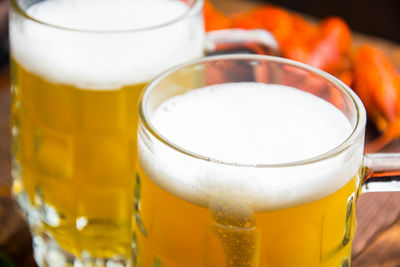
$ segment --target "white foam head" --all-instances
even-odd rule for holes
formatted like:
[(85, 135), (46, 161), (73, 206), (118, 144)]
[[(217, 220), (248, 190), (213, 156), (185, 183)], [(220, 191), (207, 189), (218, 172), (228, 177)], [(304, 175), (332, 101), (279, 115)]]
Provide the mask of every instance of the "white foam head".
[(49, 0), (34, 4), (26, 11), (28, 15), (53, 27), (32, 21), (12, 13), (10, 21), (10, 40), (12, 57), (28, 70), (49, 80), (56, 83), (69, 84), (84, 88), (99, 89), (117, 89), (124, 85), (134, 84), (146, 82), (162, 71), (172, 66), (202, 55), (204, 44), (204, 33), (201, 12), (192, 10), (189, 6), (178, 0)]
[[(194, 90), (182, 95), (171, 98), (160, 105), (151, 115), (151, 122), (160, 134), (175, 145), (197, 154), (224, 162), (236, 163), (240, 165), (281, 164), (309, 159), (323, 154), (332, 150), (341, 144), (351, 135), (352, 129), (351, 124), (341, 111), (323, 99), (290, 87), (257, 83), (233, 83), (221, 85), (216, 85)], [(362, 161), (362, 143), (354, 145), (352, 149), (330, 158), (310, 164), (265, 168), (224, 164), (197, 159), (178, 152), (143, 134), (141, 129), (139, 133), (139, 157), (141, 165), (147, 174), (157, 183), (169, 191), (189, 201), (206, 206), (212, 197), (229, 194), (235, 197), (241, 197), (256, 210), (267, 210), (302, 204), (324, 197), (336, 191), (356, 175)]]

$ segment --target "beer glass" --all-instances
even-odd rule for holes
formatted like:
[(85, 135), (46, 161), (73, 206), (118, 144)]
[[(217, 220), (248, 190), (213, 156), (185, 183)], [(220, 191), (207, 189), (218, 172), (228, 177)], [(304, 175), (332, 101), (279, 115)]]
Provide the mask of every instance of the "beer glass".
[(270, 267), (351, 266), (351, 248), (356, 226), (355, 205), (360, 194), (375, 191), (399, 191), (400, 154), (363, 154), (366, 114), (362, 103), (355, 93), (340, 81), (325, 72), (300, 63), (277, 57), (254, 55), (230, 55), (200, 59), (171, 69), (157, 77), (146, 87), (139, 104), (138, 149), (138, 171), (135, 182), (134, 199), (135, 207), (134, 262), (139, 266), (249, 266)]
[[(106, 266), (130, 265), (132, 236), (133, 192), (136, 152), (136, 134), (138, 119), (138, 97), (145, 83), (158, 73), (176, 64), (202, 56), (205, 50), (215, 49), (218, 43), (229, 42), (227, 32), (222, 32), (221, 38), (214, 32), (207, 42), (203, 27), (202, 10), (203, 0), (143, 0), (139, 1), (121, 0), (61, 0), (57, 1), (11, 0), (10, 31), (12, 90), (12, 175), (14, 179), (14, 194), (28, 220), (33, 237), (34, 256), (40, 266)], [(271, 44), (276, 47), (273, 39), (265, 32), (246, 32), (246, 39), (258, 43)], [(240, 42), (237, 35), (232, 35), (232, 43)]]

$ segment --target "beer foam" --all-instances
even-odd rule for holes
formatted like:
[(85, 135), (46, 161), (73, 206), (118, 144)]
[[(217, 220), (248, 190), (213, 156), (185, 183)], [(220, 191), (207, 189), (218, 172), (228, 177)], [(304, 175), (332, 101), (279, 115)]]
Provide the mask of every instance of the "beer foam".
[(16, 13), (11, 13), (10, 26), (10, 40), (12, 57), (27, 70), (55, 83), (67, 84), (89, 89), (116, 89), (125, 85), (142, 83), (148, 81), (160, 72), (172, 66), (202, 55), (204, 44), (204, 33), (201, 12), (191, 12), (190, 7), (181, 1), (153, 0), (49, 0), (35, 4), (27, 9), (27, 14), (41, 23), (19, 17)]
[(151, 122), (158, 133), (177, 146), (197, 154), (220, 161), (234, 163), (230, 165), (196, 159), (178, 152), (142, 134), (142, 128), (139, 132), (139, 156), (141, 165), (147, 174), (157, 183), (170, 192), (197, 204), (206, 205), (213, 198), (223, 195), (237, 199), (242, 198), (257, 210), (265, 210), (288, 207), (305, 203), (322, 198), (336, 191), (357, 174), (362, 158), (362, 144), (355, 144), (353, 149), (311, 164), (264, 168), (255, 166), (240, 166), (238, 165), (283, 164), (312, 158), (330, 151), (344, 142), (352, 133), (351, 124), (341, 111), (326, 101), (308, 93), (286, 86), (255, 83), (232, 83), (211, 86), (195, 90), (169, 99), (160, 105), (151, 115)]

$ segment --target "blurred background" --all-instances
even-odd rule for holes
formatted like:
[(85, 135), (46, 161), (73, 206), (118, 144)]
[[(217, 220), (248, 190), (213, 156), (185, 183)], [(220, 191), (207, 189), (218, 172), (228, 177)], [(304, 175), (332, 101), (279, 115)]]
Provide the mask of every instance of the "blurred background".
[[(342, 17), (349, 25), (352, 30), (362, 33), (379, 37), (400, 43), (400, 1), (396, 0), (343, 0), (331, 0), (327, 1), (321, 0), (270, 0), (266, 1), (258, 0), (245, 0), (248, 2), (259, 4), (272, 4), (280, 6), (293, 11), (308, 15), (317, 19), (334, 15)], [(243, 4), (244, 0), (210, 0), (218, 7), (222, 7), (226, 10), (228, 9), (237, 12)]]
[(314, 0), (270, 0), (269, 3), (273, 3), (299, 12), (319, 18), (335, 15), (342, 17), (350, 26), (352, 30), (371, 35), (377, 36), (397, 42), (400, 42), (400, 1), (396, 0), (382, 0), (378, 1), (374, 0), (332, 0), (328, 1)]

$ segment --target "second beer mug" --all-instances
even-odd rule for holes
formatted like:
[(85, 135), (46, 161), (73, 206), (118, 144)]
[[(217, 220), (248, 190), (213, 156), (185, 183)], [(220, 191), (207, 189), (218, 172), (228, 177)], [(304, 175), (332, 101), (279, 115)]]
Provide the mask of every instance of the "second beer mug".
[(33, 235), (35, 258), (40, 266), (103, 266), (107, 264), (117, 264), (112, 266), (130, 266), (132, 231), (133, 197), (136, 151), (136, 133), (138, 117), (138, 101), (139, 95), (146, 82), (162, 71), (176, 64), (202, 56), (206, 45), (206, 36), (203, 29), (202, 0), (82, 0), (11, 0), (10, 31), (12, 90), (12, 170), (15, 197), (25, 213)]
[(344, 84), (328, 74), (300, 63), (276, 57), (241, 55), (207, 58), (176, 67), (161, 75), (148, 85), (141, 99), (138, 144), (139, 171), (135, 183), (135, 215), (136, 227), (134, 245), (137, 266), (167, 266), (286, 267), (290, 266), (303, 267), (351, 267), (351, 247), (356, 225), (355, 204), (360, 193), (378, 189), (399, 190), (396, 173), (400, 170), (400, 154), (363, 155), (364, 135), (366, 120), (365, 110), (359, 98)]

